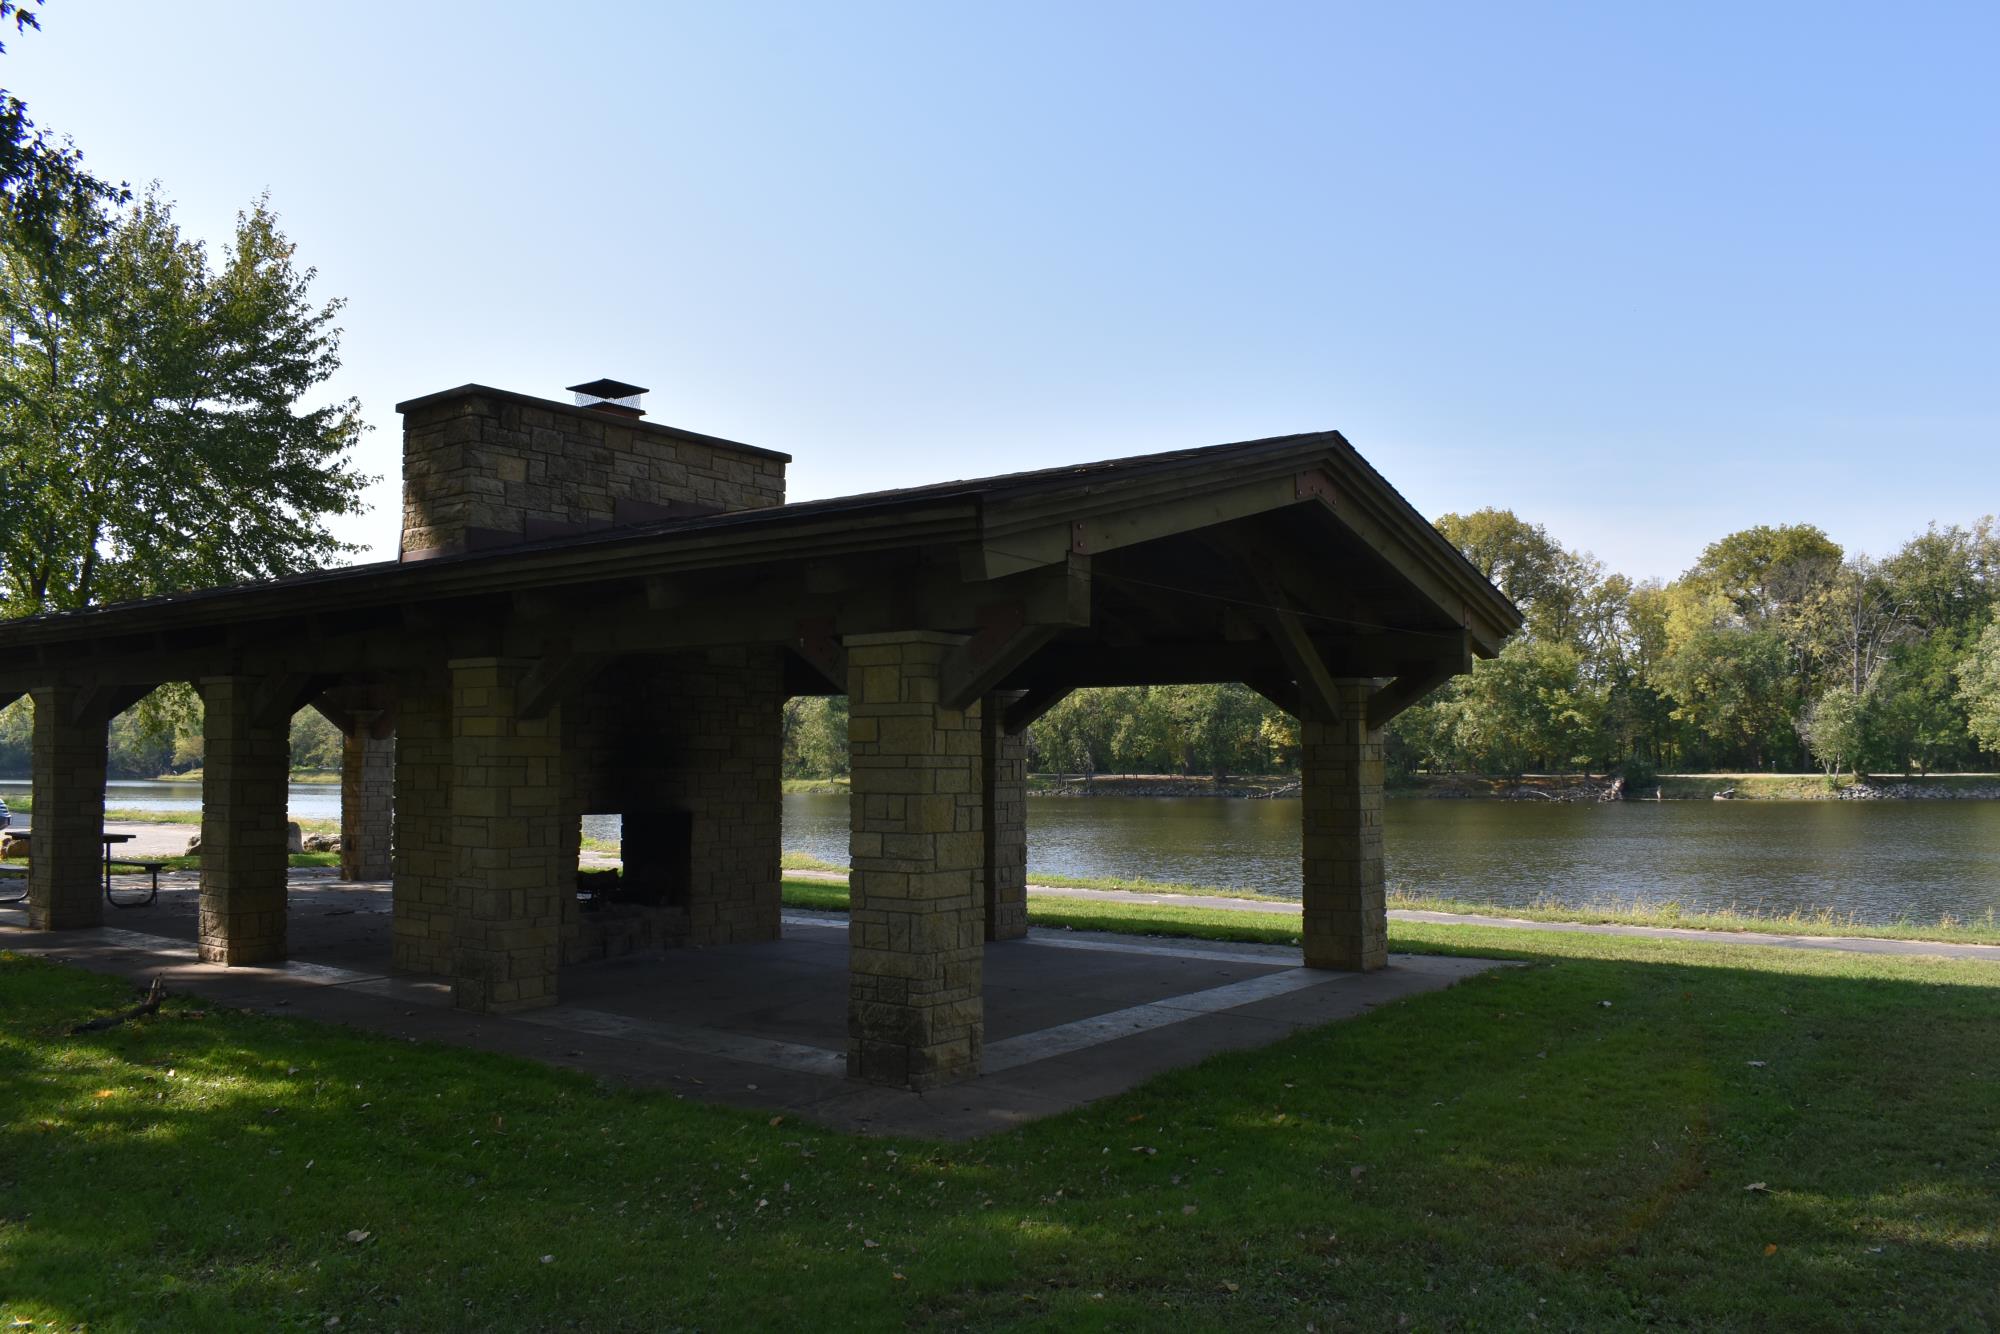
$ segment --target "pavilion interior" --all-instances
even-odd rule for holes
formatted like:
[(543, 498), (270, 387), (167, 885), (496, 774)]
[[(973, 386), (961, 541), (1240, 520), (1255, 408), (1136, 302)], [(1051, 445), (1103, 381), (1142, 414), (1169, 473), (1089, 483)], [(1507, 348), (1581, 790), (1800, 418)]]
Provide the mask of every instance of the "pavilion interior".
[[(684, 1032), (702, 1026), (803, 1049), (817, 1076), (919, 1091), (1069, 1055), (1019, 1060), (1024, 1037), (1262, 978), (1290, 995), (1388, 964), (1381, 856), (1381, 726), (1517, 628), (1520, 616), (1337, 435), (1327, 432), (803, 504), (783, 504), (783, 455), (641, 421), (630, 396), (571, 405), (470, 385), (405, 404), (405, 536), (399, 560), (0, 625), (0, 696), (35, 699), (33, 838), (25, 926), (48, 934), (106, 926), (100, 868), (107, 720), (163, 681), (195, 682), (205, 709), (202, 867), (197, 888), (166, 893), (145, 928), (183, 937), (201, 963), (262, 974), (293, 959), (380, 980), (379, 994), (429, 999), (447, 1012), (516, 1016), (581, 1008)], [(1026, 726), (1071, 690), (1095, 685), (1243, 681), (1301, 719), (1303, 946), (1286, 957), (1009, 947), (1026, 936)], [(784, 910), (779, 897), (781, 708), (787, 696), (825, 692), (850, 699), (852, 909), (844, 924)], [(344, 733), (342, 887), (304, 890), (285, 863), (287, 728), (299, 707), (323, 711)], [(624, 816), (623, 868), (614, 885), (577, 873), (582, 812)], [(1199, 1032), (1180, 1022), (1147, 1041), (1200, 1055)], [(1251, 987), (1237, 1020), (1277, 1000)]]

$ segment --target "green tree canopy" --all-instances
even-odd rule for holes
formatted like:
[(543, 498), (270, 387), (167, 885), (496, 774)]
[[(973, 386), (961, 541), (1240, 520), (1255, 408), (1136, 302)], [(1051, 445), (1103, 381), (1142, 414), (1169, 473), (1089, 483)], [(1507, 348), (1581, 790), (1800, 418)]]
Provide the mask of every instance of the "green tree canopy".
[(1688, 582), (1719, 593), (1730, 599), (1739, 614), (1752, 626), (1768, 625), (1833, 577), (1843, 557), (1843, 550), (1815, 525), (1760, 526), (1733, 533), (1709, 545), (1685, 577)]
[(2000, 620), (1987, 626), (1957, 672), (1960, 684), (1959, 697), (1967, 712), (1969, 729), (1982, 747), (1989, 751), (2000, 752)]
[[(78, 212), (125, 202), (130, 196), (125, 187), (100, 181), (83, 167), (83, 155), (66, 139), (60, 140), (35, 124), (25, 103), (4, 88), (0, 88), (0, 212), (22, 245), (52, 257), (61, 245), (65, 219)], [(0, 0), (0, 29), (11, 20), (19, 33), (41, 27), (35, 11), (14, 0)]]
[(16, 227), (0, 230), (0, 320), (9, 341), (0, 362), (0, 605), (10, 614), (74, 608), (108, 600), (271, 577), (318, 566), (352, 549), (327, 533), (325, 518), (357, 511), (366, 482), (346, 460), (364, 427), (353, 399), (309, 407), (306, 401), (339, 367), (338, 301), (316, 306), (306, 294), (315, 273), (296, 267), (293, 248), (262, 199), (241, 214), (219, 265), (177, 227), (169, 204), (155, 192), (130, 208), (71, 210), (55, 254), (44, 253)]

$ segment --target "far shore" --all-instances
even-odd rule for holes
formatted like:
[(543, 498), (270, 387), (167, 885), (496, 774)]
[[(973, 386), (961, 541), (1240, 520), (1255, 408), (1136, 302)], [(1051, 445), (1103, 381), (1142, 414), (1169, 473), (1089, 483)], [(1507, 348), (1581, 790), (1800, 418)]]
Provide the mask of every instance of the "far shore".
[[(1385, 789), (1391, 797), (1443, 799), (1581, 802), (1626, 800), (1693, 801), (1733, 800), (1780, 801), (1867, 800), (2000, 800), (2000, 774), (1869, 775), (1861, 777), (1815, 773), (1670, 773), (1620, 787), (1617, 774), (1532, 774), (1516, 776), (1457, 774), (1422, 774), (1390, 781)], [(1138, 775), (1077, 775), (1031, 774), (1030, 794), (1066, 797), (1140, 797), (1286, 799), (1299, 796), (1297, 779), (1289, 775), (1232, 776)]]

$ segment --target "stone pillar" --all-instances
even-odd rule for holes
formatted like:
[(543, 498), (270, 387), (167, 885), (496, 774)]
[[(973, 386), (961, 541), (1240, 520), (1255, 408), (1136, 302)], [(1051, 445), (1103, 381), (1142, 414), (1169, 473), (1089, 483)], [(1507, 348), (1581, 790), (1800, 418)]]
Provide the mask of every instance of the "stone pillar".
[(362, 720), (344, 737), (341, 783), (341, 876), (347, 881), (381, 881), (392, 877), (392, 797), (396, 768), (396, 741), (391, 731), (377, 737), (372, 723)]
[(1383, 751), (1381, 729), (1365, 725), (1368, 681), (1338, 683), (1343, 722), (1333, 724), (1302, 720), (1301, 776), (1303, 853), (1303, 952), (1307, 967), (1364, 971), (1382, 968), (1387, 962), (1387, 926), (1382, 848)]
[(75, 719), (83, 695), (74, 687), (56, 686), (33, 690), (31, 846), (29, 865), (29, 926), (36, 930), (61, 930), (101, 925), (103, 917), (102, 840), (107, 753), (107, 719), (92, 713), (83, 722)]
[(452, 893), (455, 927), (452, 973), (455, 1005), (464, 1010), (501, 1014), (555, 1003), (560, 950), (561, 818), (562, 802), (559, 716), (524, 719), (517, 711), (518, 688), (533, 662), (482, 657), (451, 662), (451, 787)]
[(399, 683), (394, 758), (392, 889), (393, 930), (392, 967), (402, 973), (448, 974), (451, 970), (453, 937), (451, 813), (450, 806), (452, 750), (450, 702), (447, 680), (442, 675), (411, 677)]
[(980, 709), (957, 712), (938, 705), (940, 666), (962, 637), (924, 632), (849, 637), (851, 812), (849, 1073), (874, 1082), (921, 1090), (974, 1076), (978, 1072), (983, 1030), (982, 965), (984, 927)]
[(231, 966), (283, 961), (287, 953), (287, 791), (289, 772), (289, 719), (278, 723), (260, 722), (257, 717), (261, 680), (247, 677), (211, 677), (201, 681), (204, 710), (204, 761), (198, 939), (201, 959)]
[(988, 695), (982, 703), (982, 763), (985, 935), (986, 940), (1017, 939), (1027, 934), (1026, 875), (1026, 736), (1007, 734), (1004, 724), (1006, 708), (1019, 697), (1018, 691)]

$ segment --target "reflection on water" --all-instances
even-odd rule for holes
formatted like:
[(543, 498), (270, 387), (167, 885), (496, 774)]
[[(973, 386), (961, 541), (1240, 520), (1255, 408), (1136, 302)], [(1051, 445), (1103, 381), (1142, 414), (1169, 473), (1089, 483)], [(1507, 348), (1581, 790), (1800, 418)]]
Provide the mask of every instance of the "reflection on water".
[[(1677, 901), (1688, 910), (1731, 908), (1770, 912), (1826, 908), (1867, 921), (2000, 915), (2000, 802), (1517, 803), (1391, 798), (1385, 818), (1385, 869), (1393, 890), (1503, 906), (1549, 901), (1568, 904)], [(1205, 799), (1029, 798), (1030, 873), (1189, 882), (1295, 896), (1299, 891), (1298, 802)], [(796, 794), (785, 797), (785, 848), (846, 864), (848, 803), (841, 795)]]
[[(110, 780), (105, 787), (107, 808), (184, 813), (189, 823), (199, 823), (201, 786), (199, 782), (164, 782), (153, 780)], [(308, 784), (288, 784), (288, 811), (293, 819), (338, 820), (340, 812), (338, 783)], [(26, 796), (31, 790), (29, 779), (23, 778), (0, 779), (0, 798), (12, 804), (17, 796)]]

